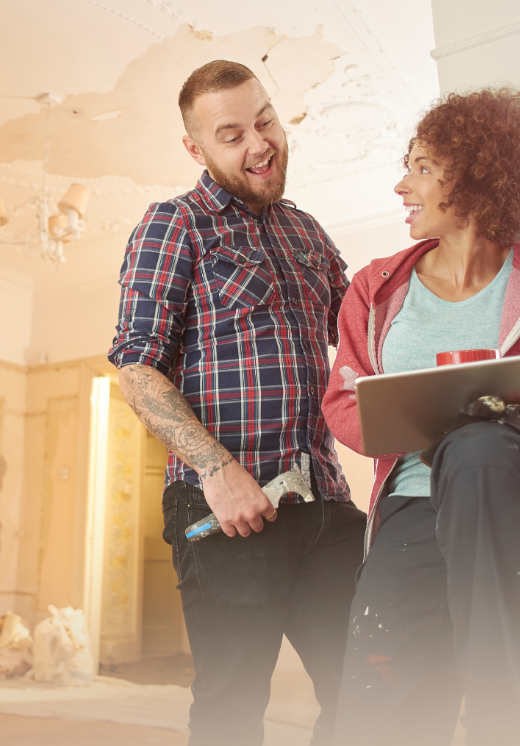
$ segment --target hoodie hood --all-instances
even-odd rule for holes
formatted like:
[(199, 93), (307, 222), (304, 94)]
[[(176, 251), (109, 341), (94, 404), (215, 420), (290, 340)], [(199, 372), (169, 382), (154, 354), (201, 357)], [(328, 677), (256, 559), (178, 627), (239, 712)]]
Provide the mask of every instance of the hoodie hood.
[(403, 284), (409, 281), (410, 275), (413, 267), (421, 255), (437, 247), (439, 243), (438, 239), (428, 239), (389, 257), (374, 259), (365, 270), (367, 274), (366, 278), (369, 300), (370, 304), (379, 305), (386, 300)]

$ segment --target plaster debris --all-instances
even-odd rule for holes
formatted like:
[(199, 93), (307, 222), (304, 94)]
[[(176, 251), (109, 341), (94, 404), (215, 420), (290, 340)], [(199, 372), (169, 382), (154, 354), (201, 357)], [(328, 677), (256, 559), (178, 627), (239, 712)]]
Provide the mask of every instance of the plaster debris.
[(21, 617), (9, 611), (0, 616), (0, 680), (12, 676), (19, 676), (30, 670), (32, 663), (32, 657), (33, 641), (30, 636), (29, 630), (21, 623)]
[(354, 391), (354, 385), (355, 381), (358, 376), (358, 373), (348, 366), (344, 366), (339, 369), (339, 372), (343, 379), (343, 382), (340, 390), (350, 391)]
[(52, 605), (47, 608), (52, 615), (38, 624), (34, 631), (34, 667), (30, 674), (36, 681), (51, 683), (63, 686), (83, 686), (91, 683), (94, 676), (94, 665), (92, 655), (90, 651), (90, 639), (85, 617), (83, 611), (69, 607), (58, 609)]

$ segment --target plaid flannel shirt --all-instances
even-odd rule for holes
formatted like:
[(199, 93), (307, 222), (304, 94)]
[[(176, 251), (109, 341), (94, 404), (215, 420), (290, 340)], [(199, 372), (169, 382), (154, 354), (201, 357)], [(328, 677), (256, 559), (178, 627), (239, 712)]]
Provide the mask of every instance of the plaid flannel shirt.
[[(297, 463), (308, 478), (311, 463), (323, 499), (349, 500), (348, 487), (337, 458), (332, 437), (321, 413), (321, 401), (329, 379), (328, 344), (337, 345), (337, 314), (349, 283), (343, 271), (347, 268), (331, 240), (315, 220), (285, 199), (264, 209), (261, 217), (214, 182), (206, 171), (194, 190), (174, 199), (151, 205), (129, 240), (120, 277), (122, 288), (119, 323), (109, 358), (118, 367), (130, 364), (151, 365), (169, 377), (187, 399), (200, 421), (262, 485)], [(198, 474), (170, 452), (164, 484), (180, 479), (201, 486)]]

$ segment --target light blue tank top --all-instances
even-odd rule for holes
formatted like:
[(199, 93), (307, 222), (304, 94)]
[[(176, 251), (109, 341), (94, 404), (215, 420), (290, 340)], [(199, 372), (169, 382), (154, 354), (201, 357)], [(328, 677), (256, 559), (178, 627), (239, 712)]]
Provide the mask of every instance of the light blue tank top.
[[(463, 349), (496, 349), (498, 345), (500, 323), (505, 294), (513, 262), (513, 251), (511, 251), (499, 272), (490, 284), (471, 298), (460, 302), (448, 302), (431, 293), (421, 282), (413, 268), (407, 294), (401, 310), (393, 320), (383, 345), (382, 364), (384, 373), (394, 373), (436, 366), (436, 356), (438, 352)], [(419, 460), (419, 452), (411, 452), (397, 462), (388, 483), (388, 493), (409, 496), (430, 496), (430, 469)]]

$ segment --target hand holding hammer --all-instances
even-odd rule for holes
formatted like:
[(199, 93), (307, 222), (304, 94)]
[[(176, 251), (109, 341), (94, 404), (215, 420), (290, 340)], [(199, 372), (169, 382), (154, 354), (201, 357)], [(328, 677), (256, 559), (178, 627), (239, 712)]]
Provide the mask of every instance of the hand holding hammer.
[[(279, 503), (282, 496), (290, 492), (295, 492), (303, 497), (305, 502), (313, 501), (314, 499), (312, 492), (304, 479), (297, 464), (291, 470), (275, 478), (262, 488), (262, 491), (269, 501), (274, 509), (272, 515), (264, 516), (267, 520), (274, 519)], [(214, 512), (208, 516), (202, 519), (188, 527), (185, 532), (186, 536), (189, 541), (196, 541), (221, 531), (222, 527)]]

